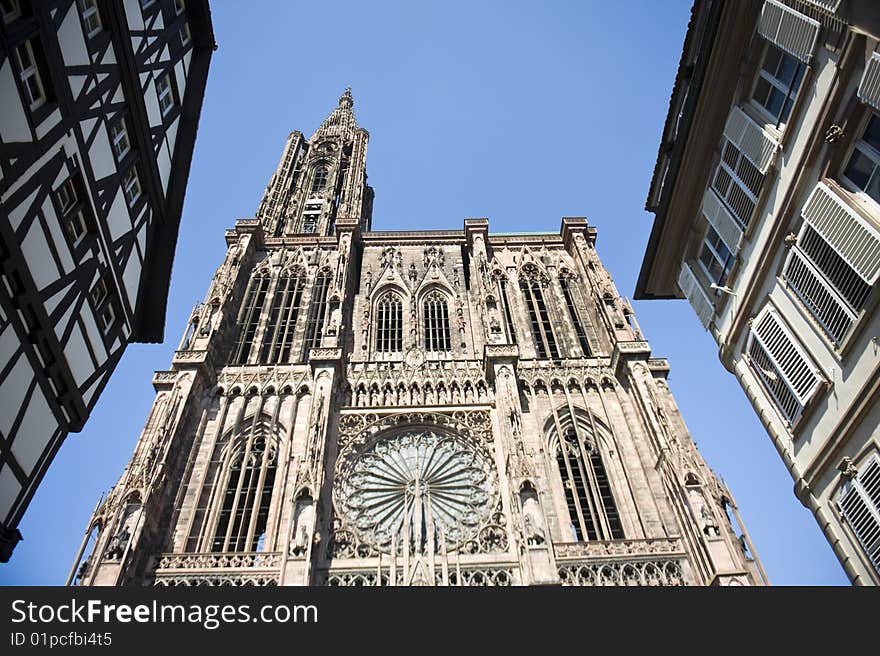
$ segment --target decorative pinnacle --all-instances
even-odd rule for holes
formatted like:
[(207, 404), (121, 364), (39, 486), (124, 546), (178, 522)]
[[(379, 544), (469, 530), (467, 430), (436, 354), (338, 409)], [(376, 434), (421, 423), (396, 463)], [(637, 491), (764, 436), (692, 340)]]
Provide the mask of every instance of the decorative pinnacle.
[(353, 99), (350, 86), (346, 86), (344, 93), (339, 97), (339, 106), (351, 109), (353, 105)]

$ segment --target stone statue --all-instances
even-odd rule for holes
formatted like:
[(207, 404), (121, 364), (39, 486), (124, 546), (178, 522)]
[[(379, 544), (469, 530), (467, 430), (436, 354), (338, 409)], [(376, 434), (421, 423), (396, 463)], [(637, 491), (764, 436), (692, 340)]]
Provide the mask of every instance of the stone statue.
[(127, 526), (123, 525), (119, 531), (112, 537), (108, 546), (107, 554), (109, 559), (117, 560), (121, 559), (129, 540), (130, 536)]
[(719, 531), (718, 527), (711, 512), (705, 503), (702, 503), (700, 511), (700, 516), (703, 532), (708, 536), (719, 536)]
[(540, 511), (536, 494), (533, 488), (529, 487), (520, 492), (521, 505), (523, 518), (524, 535), (528, 545), (539, 545), (544, 544), (546, 540), (545, 533), (540, 520)]

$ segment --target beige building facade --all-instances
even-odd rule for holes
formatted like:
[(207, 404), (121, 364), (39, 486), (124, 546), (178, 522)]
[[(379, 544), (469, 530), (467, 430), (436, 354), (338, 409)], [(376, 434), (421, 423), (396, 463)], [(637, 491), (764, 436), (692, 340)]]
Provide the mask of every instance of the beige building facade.
[(372, 189), (366, 183), (367, 132), (356, 124), (351, 93), (346, 90), (337, 107), (309, 139), (292, 132), (255, 218), (239, 220), (225, 233), (228, 251), (167, 370), (155, 372), (156, 400), (134, 453), (119, 482), (95, 510), (69, 580), (78, 585), (397, 585), (759, 585), (767, 582), (729, 493), (699, 455), (666, 383), (668, 362), (653, 356), (628, 303), (621, 298), (595, 249), (596, 231), (584, 218), (563, 218), (559, 234), (491, 234), (487, 219), (465, 219), (462, 230), (393, 232), (372, 230)]
[(698, 0), (694, 5), (646, 208), (656, 215), (635, 298), (688, 298), (703, 325), (718, 343), (721, 362), (740, 382), (795, 482), (795, 495), (810, 509), (854, 584), (880, 584), (880, 315), (877, 311), (880, 257), (880, 10), (876, 3), (857, 0), (778, 0), (731, 2)]

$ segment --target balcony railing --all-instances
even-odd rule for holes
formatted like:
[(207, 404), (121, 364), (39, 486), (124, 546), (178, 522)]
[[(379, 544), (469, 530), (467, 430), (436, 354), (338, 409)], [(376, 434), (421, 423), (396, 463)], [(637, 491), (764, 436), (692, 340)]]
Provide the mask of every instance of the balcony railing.
[(155, 586), (217, 586), (228, 585), (239, 586), (244, 585), (269, 586), (278, 584), (282, 556), (282, 552), (224, 552), (220, 553), (167, 553), (159, 556), (159, 564), (155, 572)]
[(684, 572), (685, 554), (680, 540), (676, 538), (637, 539), (558, 544), (554, 545), (560, 582), (565, 586), (676, 586), (688, 584)]

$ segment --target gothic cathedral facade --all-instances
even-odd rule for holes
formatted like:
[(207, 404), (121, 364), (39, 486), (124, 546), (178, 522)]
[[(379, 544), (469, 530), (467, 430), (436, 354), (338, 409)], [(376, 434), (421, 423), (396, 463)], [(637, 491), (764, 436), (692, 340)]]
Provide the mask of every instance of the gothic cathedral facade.
[(489, 234), (486, 219), (465, 219), (463, 231), (372, 231), (372, 191), (366, 176), (367, 131), (357, 126), (349, 89), (332, 113), (309, 139), (293, 131), (254, 219), (240, 220), (225, 234), (228, 250), (203, 302), (195, 309), (169, 370), (154, 373), (154, 405), (124, 475), (95, 510), (68, 582), (83, 585), (759, 585), (767, 582), (730, 494), (699, 455), (666, 384), (667, 360), (652, 356), (628, 303), (620, 297), (595, 250), (596, 231), (582, 218), (563, 218), (560, 234)]

